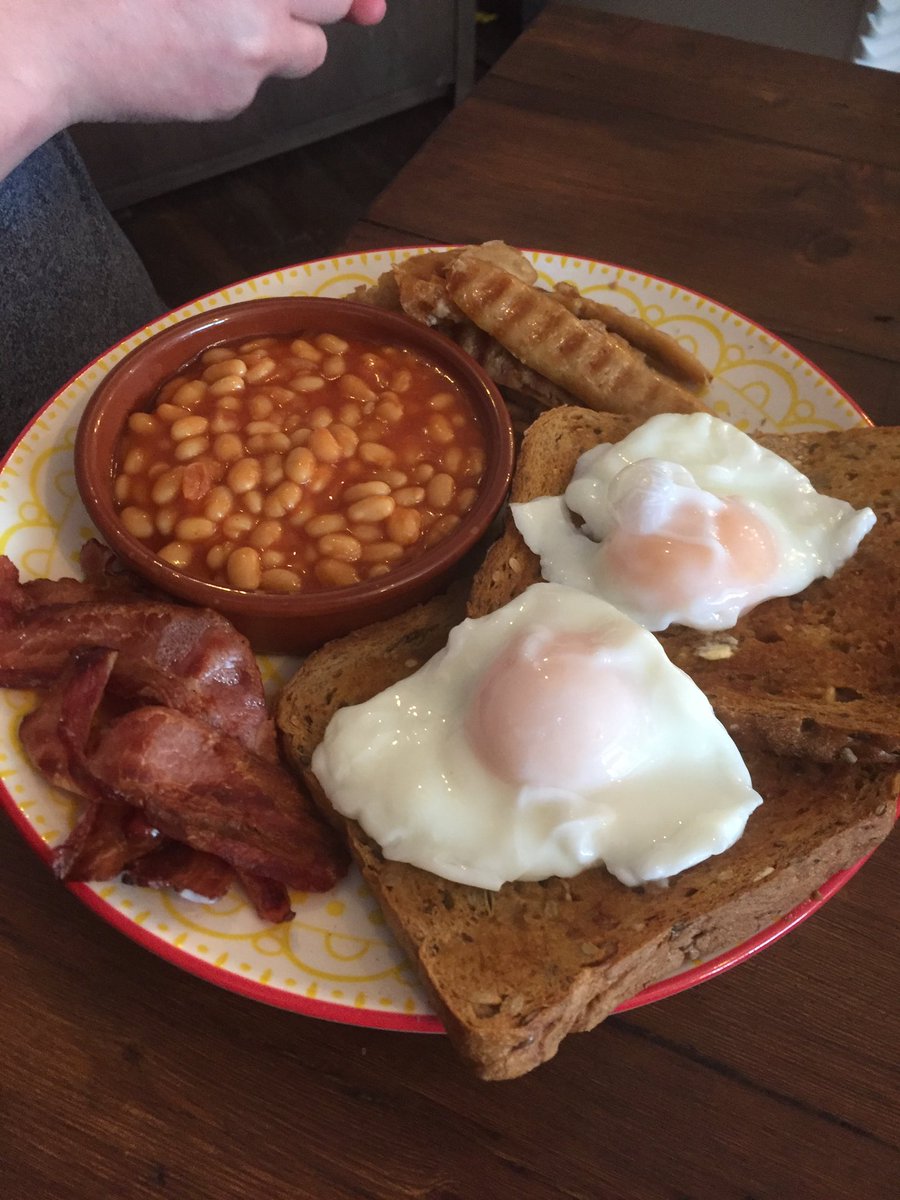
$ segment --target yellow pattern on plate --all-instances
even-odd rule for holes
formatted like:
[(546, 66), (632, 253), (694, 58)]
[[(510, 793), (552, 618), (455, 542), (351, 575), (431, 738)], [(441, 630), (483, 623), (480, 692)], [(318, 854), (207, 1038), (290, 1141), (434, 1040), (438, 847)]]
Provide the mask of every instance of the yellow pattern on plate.
[[(90, 885), (97, 903), (126, 926), (140, 926), (141, 943), (169, 947), (196, 961), (200, 972), (226, 983), (239, 977), (255, 982), (263, 999), (296, 1007), (303, 996), (325, 1013), (365, 1023), (367, 1013), (383, 1023), (385, 1013), (404, 1018), (431, 1013), (429, 1003), (386, 929), (378, 907), (355, 872), (327, 896), (295, 895), (295, 922), (279, 927), (263, 926), (243, 899), (235, 894), (208, 906), (111, 882)], [(375, 279), (394, 262), (419, 251), (409, 248), (333, 258), (281, 269), (196, 300), (128, 338), (91, 364), (45, 408), (12, 452), (0, 475), (0, 551), (12, 558), (25, 578), (73, 574), (81, 544), (94, 533), (80, 504), (72, 468), (72, 449), (79, 414), (100, 380), (129, 351), (161, 329), (191, 315), (240, 300), (286, 294), (340, 297)], [(620, 307), (660, 327), (699, 356), (714, 374), (709, 400), (714, 411), (745, 428), (788, 431), (848, 427), (862, 422), (859, 414), (828, 380), (781, 342), (738, 315), (676, 285), (603, 263), (529, 252), (544, 287), (565, 280), (597, 300)], [(78, 805), (35, 775), (21, 750), (17, 725), (34, 700), (29, 693), (0, 690), (0, 776), (12, 803), (42, 840), (55, 845), (73, 825)], [(271, 658), (260, 662), (267, 687), (272, 691), (291, 674), (293, 662)]]

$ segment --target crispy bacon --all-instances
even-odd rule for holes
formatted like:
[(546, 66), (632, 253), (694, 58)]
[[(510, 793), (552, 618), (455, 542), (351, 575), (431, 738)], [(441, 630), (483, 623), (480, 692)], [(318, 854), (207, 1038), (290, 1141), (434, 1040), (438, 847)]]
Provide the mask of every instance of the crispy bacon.
[(277, 881), (250, 874), (246, 872), (240, 872), (238, 878), (260, 919), (273, 923), (289, 922), (294, 916), (288, 892), (285, 886)]
[(123, 872), (122, 879), (125, 884), (161, 889), (169, 888), (178, 892), (213, 900), (221, 898), (235, 880), (235, 873), (232, 867), (216, 856), (199, 851), (181, 843), (166, 841), (159, 847), (128, 865)]
[(128, 702), (162, 704), (201, 719), (239, 740), (250, 749), (274, 761), (277, 757), (274, 724), (268, 716), (261, 678), (250, 645), (225, 618), (209, 610), (191, 608), (143, 598), (97, 600), (32, 605), (28, 599), (28, 584), (19, 584), (17, 572), (8, 559), (0, 558), (0, 687), (47, 688), (60, 676), (72, 650), (87, 646), (103, 646), (119, 651), (109, 687)]
[(91, 539), (83, 544), (79, 556), (79, 561), (85, 585), (105, 594), (115, 593), (126, 599), (130, 597), (140, 598), (153, 595), (161, 599), (161, 594), (133, 572), (127, 569), (113, 551), (96, 539)]
[(53, 852), (52, 867), (58, 878), (68, 881), (105, 880), (115, 878), (133, 861), (157, 847), (162, 840), (158, 830), (149, 825), (142, 815), (125, 804), (90, 801), (70, 834)]
[(20, 583), (16, 567), (3, 556), (0, 560), (0, 628), (7, 629), (14, 625), (21, 615), (36, 608), (52, 605), (77, 603), (91, 598), (95, 593), (91, 586), (73, 578), (65, 577), (56, 580), (38, 579)]
[(19, 730), (21, 742), (33, 765), (53, 786), (77, 792), (78, 788), (70, 773), (70, 754), (68, 745), (60, 736), (60, 724), (64, 703), (75, 688), (78, 698), (76, 705), (69, 702), (73, 718), (79, 724), (73, 732), (80, 742), (87, 745), (93, 719), (103, 699), (116, 657), (116, 653), (100, 646), (73, 651), (64, 669), (52, 686), (43, 694), (37, 707), (22, 719)]
[[(20, 728), (23, 744), (34, 764), (54, 785), (79, 791), (70, 766), (71, 753), (68, 742), (62, 735), (62, 722), (68, 720), (70, 736), (85, 747), (89, 746), (94, 718), (100, 707), (116, 656), (115, 652), (99, 648), (89, 648), (74, 653), (55, 687), (48, 692), (39, 707), (24, 719)], [(90, 800), (70, 834), (53, 852), (52, 866), (58, 877), (73, 881), (110, 879), (118, 875), (130, 861), (159, 845), (161, 838), (158, 830), (151, 826), (139, 811), (121, 802), (104, 803), (95, 798)]]
[(95, 649), (80, 652), (60, 694), (58, 733), (69, 754), (68, 773), (80, 793), (92, 801), (137, 808), (148, 824), (164, 836), (224, 859), (239, 871), (308, 891), (325, 891), (339, 880), (347, 868), (347, 855), (292, 775), (277, 764), (249, 751), (242, 743), (183, 713), (159, 706), (142, 706), (117, 717), (97, 733), (90, 728), (102, 696), (105, 681), (113, 677), (117, 663), (116, 653)]
[[(184, 714), (158, 706), (144, 706), (119, 717), (103, 731), (96, 749), (88, 755), (71, 738), (72, 772), (81, 789), (109, 801), (121, 800), (141, 810), (150, 824), (169, 837), (223, 858), (237, 869), (276, 880), (301, 890), (322, 891), (332, 887), (343, 875), (347, 862), (330, 830), (319, 819), (311, 802), (284, 768), (247, 751), (239, 742)], [(61, 728), (68, 733), (65, 713)]]
[[(32, 764), (52, 786), (77, 792), (77, 787), (69, 772), (69, 750), (59, 737), (59, 722), (63, 692), (57, 687), (44, 694), (36, 708), (22, 719), (19, 730), (21, 743)], [(63, 687), (69, 673), (60, 679)]]
[(51, 783), (82, 795), (87, 804), (74, 828), (53, 854), (54, 872), (66, 881), (121, 877), (127, 882), (215, 899), (239, 881), (261, 919), (275, 923), (293, 918), (287, 887), (317, 892), (332, 887), (348, 869), (348, 854), (293, 776), (278, 764), (273, 723), (267, 714), (261, 678), (248, 643), (218, 614), (164, 602), (136, 591), (105, 548), (96, 543), (85, 546), (81, 561), (87, 579), (21, 582), (14, 564), (0, 555), (0, 686), (45, 688), (40, 704), (20, 724), (22, 743), (32, 762)]
[(84, 579), (65, 576), (55, 580), (40, 578), (21, 582), (17, 568), (6, 556), (0, 557), (0, 629), (10, 627), (22, 613), (48, 606), (73, 604), (99, 600), (119, 599), (124, 601), (146, 599), (152, 594), (138, 577), (123, 568), (120, 562), (111, 551), (95, 538), (83, 544), (79, 559)]

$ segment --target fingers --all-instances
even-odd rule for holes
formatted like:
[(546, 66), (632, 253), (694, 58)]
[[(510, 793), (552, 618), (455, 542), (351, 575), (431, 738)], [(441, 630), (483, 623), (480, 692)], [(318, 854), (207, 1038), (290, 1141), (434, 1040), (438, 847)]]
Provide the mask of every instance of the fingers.
[(312, 73), (322, 65), (326, 57), (328, 47), (325, 32), (320, 26), (294, 18), (285, 34), (285, 42), (281, 52), (281, 63), (272, 65), (270, 73), (286, 78), (302, 78)]
[(296, 21), (328, 25), (340, 20), (345, 20), (362, 25), (376, 24), (382, 20), (386, 11), (386, 0), (290, 0), (290, 13)]
[(327, 25), (343, 19), (361, 25), (372, 25), (381, 21), (386, 11), (386, 0), (292, 0), (290, 7), (292, 27), (286, 36), (281, 65), (272, 72), (285, 77), (305, 77), (322, 65), (327, 53), (326, 35), (320, 25)]
[(290, 0), (286, 7), (292, 19), (299, 24), (307, 24), (326, 25), (335, 23), (347, 17), (352, 6), (358, 0)]
[(385, 0), (353, 0), (346, 18), (347, 20), (360, 25), (371, 25), (379, 23), (385, 16), (387, 6)]
[(271, 75), (302, 78), (320, 68), (327, 54), (326, 31), (344, 19), (363, 25), (379, 21), (384, 14), (386, 0), (154, 0), (152, 5), (143, 0), (78, 0), (0, 0), (0, 77), (14, 47), (25, 47), (30, 72), (39, 79), (33, 64), (43, 56), (47, 62), (40, 90), (50, 96), (64, 123), (85, 120), (146, 119), (221, 119), (239, 112), (251, 102), (262, 80)]

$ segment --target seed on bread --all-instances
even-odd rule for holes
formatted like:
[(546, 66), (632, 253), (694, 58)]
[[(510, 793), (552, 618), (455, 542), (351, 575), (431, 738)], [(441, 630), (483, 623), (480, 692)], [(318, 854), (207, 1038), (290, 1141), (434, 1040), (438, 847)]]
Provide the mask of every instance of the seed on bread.
[(738, 647), (738, 640), (733, 635), (722, 635), (702, 643), (694, 650), (695, 655), (708, 661), (720, 661), (730, 658), (736, 651)]
[[(894, 700), (900, 687), (900, 649), (895, 636), (900, 580), (900, 521), (897, 509), (896, 464), (900, 459), (900, 427), (854, 428), (827, 432), (755, 435), (763, 447), (780, 455), (809, 478), (816, 489), (858, 507), (872, 506), (878, 519), (850, 562), (830, 578), (817, 580), (797, 596), (771, 598), (741, 618), (732, 634), (739, 640), (732, 655), (703, 648), (725, 639), (675, 625), (659, 636), (670, 659), (687, 672), (702, 689), (731, 735), (758, 739), (774, 753), (844, 763), (842, 750), (849, 747), (860, 763), (900, 763), (900, 712)], [(564, 492), (580, 454), (601, 443), (616, 443), (638, 425), (638, 420), (569, 406), (548, 411), (530, 426), (520, 452), (510, 498), (517, 503)], [(510, 518), (474, 581), (467, 609), (471, 617), (499, 606), (540, 577), (540, 565)], [(521, 559), (521, 572), (510, 570), (510, 558)], [(823, 680), (839, 680), (844, 686), (826, 689)]]
[[(709, 679), (724, 677), (734, 736), (765, 804), (751, 817), (745, 836), (728, 851), (684, 872), (665, 887), (625, 888), (600, 867), (574, 878), (508, 885), (495, 894), (447, 882), (405, 864), (384, 860), (354, 822), (346, 823), (351, 848), (394, 933), (429, 987), (451, 1039), (482, 1079), (514, 1078), (553, 1056), (566, 1034), (591, 1028), (644, 987), (689, 962), (728, 950), (812, 896), (823, 881), (876, 846), (892, 828), (898, 782), (895, 767), (878, 764), (884, 730), (868, 747), (868, 762), (854, 762), (819, 736), (825, 719), (841, 720), (856, 740), (858, 700), (823, 702), (824, 679), (858, 684), (858, 660), (884, 696), (891, 662), (898, 661), (885, 618), (896, 620), (894, 588), (852, 586), (854, 620), (838, 632), (850, 650), (815, 640), (838, 597), (839, 572), (834, 581), (819, 582), (811, 599), (769, 601), (775, 616), (740, 629), (740, 653), (712, 662), (695, 655), (698, 642), (725, 638), (688, 635), (666, 647), (678, 664)], [(305, 767), (336, 705), (360, 701), (407, 673), (409, 648), (438, 647), (458, 617), (440, 600), (328, 647), (309, 658), (282, 696), (278, 718), (291, 760)], [(562, 490), (572, 470), (562, 460), (594, 445), (607, 420), (582, 408), (545, 416), (530, 432), (513, 491), (517, 501)], [(495, 543), (468, 596), (467, 612), (472, 618), (494, 610), (539, 577), (533, 556), (515, 532)], [(880, 452), (874, 430), (817, 436), (818, 450), (801, 434), (784, 439), (801, 459), (813, 455), (821, 469), (856, 453), (868, 462), (858, 487), (869, 486), (880, 462), (898, 462), (900, 431), (881, 431), (889, 444)], [(793, 749), (782, 757), (770, 745), (777, 718), (809, 746), (829, 751), (817, 762)], [(793, 696), (779, 674), (789, 663), (788, 643), (804, 694), (800, 716), (817, 718), (802, 729), (793, 719)], [(883, 535), (893, 524), (887, 521), (869, 537), (881, 536), (883, 564), (900, 562)], [(322, 696), (340, 671), (336, 702), (323, 705)], [(615, 951), (597, 966), (591, 956), (615, 939)], [(749, 657), (749, 673), (765, 686), (744, 686), (740, 673)], [(896, 712), (893, 687), (889, 711), (879, 698), (882, 717)], [(458, 901), (450, 908), (438, 898), (445, 891)], [(857, 758), (858, 740), (843, 743)]]

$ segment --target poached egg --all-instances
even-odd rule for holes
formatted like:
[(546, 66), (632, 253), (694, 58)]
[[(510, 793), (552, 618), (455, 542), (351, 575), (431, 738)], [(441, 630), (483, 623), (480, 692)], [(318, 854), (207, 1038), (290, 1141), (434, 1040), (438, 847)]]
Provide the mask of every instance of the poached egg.
[(871, 509), (856, 510), (843, 500), (821, 495), (798, 469), (732, 425), (707, 413), (656, 415), (617, 443), (597, 445), (580, 456), (564, 494), (511, 505), (513, 518), (528, 547), (540, 557), (543, 578), (600, 595), (649, 630), (660, 631), (675, 623), (706, 631), (731, 629), (743, 614), (768, 598), (798, 594), (816, 578), (832, 576), (853, 554), (876, 520)]
[(560, 584), (537, 583), (493, 614), (464, 621), (452, 630), (446, 647), (411, 676), (363, 703), (336, 712), (312, 758), (312, 769), (337, 812), (358, 821), (387, 856), (455, 881), (497, 891), (506, 881), (570, 877), (601, 863), (626, 886), (664, 880), (730, 846), (742, 835), (748, 815), (761, 803), (739, 752), (698, 686), (669, 661), (657, 639), (602, 599)]

